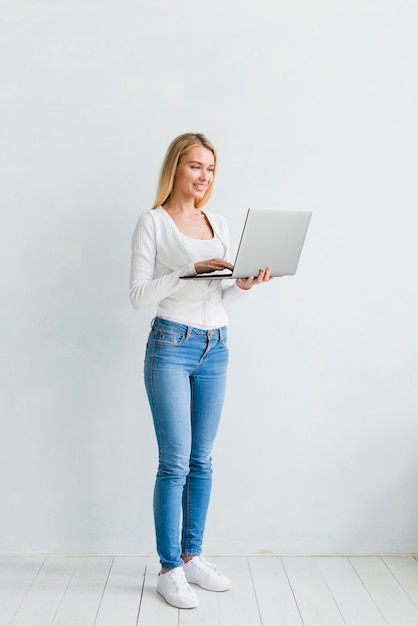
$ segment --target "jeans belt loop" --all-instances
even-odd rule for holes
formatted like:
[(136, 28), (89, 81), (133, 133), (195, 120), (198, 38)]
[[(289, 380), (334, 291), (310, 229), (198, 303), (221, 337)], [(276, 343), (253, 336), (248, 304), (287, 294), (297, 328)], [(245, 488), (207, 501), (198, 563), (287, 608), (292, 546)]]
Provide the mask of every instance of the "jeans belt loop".
[(222, 337), (222, 330), (221, 328), (217, 328), (212, 330), (212, 336), (218, 341), (220, 341)]

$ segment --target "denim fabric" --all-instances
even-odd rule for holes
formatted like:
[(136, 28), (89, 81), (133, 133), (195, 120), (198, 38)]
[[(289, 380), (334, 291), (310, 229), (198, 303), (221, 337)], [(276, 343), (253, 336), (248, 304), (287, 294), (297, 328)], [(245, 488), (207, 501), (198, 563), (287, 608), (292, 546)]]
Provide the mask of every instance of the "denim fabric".
[(163, 568), (174, 568), (182, 564), (181, 555), (190, 556), (201, 554), (203, 536), (212, 483), (212, 449), (220, 418), (224, 399), (228, 354), (226, 327), (210, 330), (199, 329), (160, 318), (155, 318), (149, 337), (146, 353), (144, 375), (146, 388), (153, 417), (159, 452), (159, 463), (154, 492), (154, 515), (158, 554)]

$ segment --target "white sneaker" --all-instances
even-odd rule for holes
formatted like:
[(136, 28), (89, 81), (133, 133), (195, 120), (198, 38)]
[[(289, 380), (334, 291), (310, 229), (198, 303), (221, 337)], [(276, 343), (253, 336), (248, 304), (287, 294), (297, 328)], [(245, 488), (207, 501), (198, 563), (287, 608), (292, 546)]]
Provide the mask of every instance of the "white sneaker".
[(196, 584), (205, 589), (218, 592), (225, 591), (231, 588), (231, 582), (224, 576), (216, 572), (216, 564), (210, 563), (200, 556), (196, 556), (182, 566), (188, 582)]
[(198, 607), (199, 603), (197, 595), (187, 582), (183, 568), (180, 566), (158, 576), (157, 588), (158, 593), (165, 599), (167, 603), (177, 608), (184, 609), (189, 609)]

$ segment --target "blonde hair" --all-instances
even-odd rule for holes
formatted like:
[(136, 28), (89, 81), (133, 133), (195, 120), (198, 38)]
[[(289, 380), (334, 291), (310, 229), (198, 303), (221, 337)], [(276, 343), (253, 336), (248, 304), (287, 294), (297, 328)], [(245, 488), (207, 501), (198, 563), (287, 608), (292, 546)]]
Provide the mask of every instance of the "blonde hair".
[(198, 146), (202, 146), (211, 151), (214, 156), (214, 177), (212, 182), (201, 199), (194, 200), (196, 208), (202, 207), (209, 199), (212, 193), (213, 185), (216, 169), (216, 150), (204, 134), (198, 133), (184, 133), (175, 138), (169, 146), (162, 164), (158, 181), (156, 198), (152, 208), (154, 209), (164, 204), (169, 198), (172, 192), (175, 175), (178, 164), (182, 156), (186, 154), (190, 149)]

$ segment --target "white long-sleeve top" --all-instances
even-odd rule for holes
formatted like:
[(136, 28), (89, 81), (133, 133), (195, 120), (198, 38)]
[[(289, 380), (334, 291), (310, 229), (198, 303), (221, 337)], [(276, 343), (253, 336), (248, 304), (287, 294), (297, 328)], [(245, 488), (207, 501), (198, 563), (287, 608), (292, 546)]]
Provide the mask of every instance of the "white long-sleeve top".
[[(133, 306), (138, 309), (151, 304), (157, 304), (157, 316), (185, 324), (209, 329), (224, 326), (228, 321), (225, 305), (241, 297), (246, 292), (239, 288), (233, 280), (182, 280), (181, 277), (195, 274), (194, 260), (186, 242), (172, 219), (161, 206), (143, 213), (139, 218), (132, 239), (132, 249), (130, 283), (130, 296)], [(221, 215), (205, 212), (215, 234), (222, 243), (224, 250), (224, 259), (228, 258), (229, 235), (226, 219)]]

